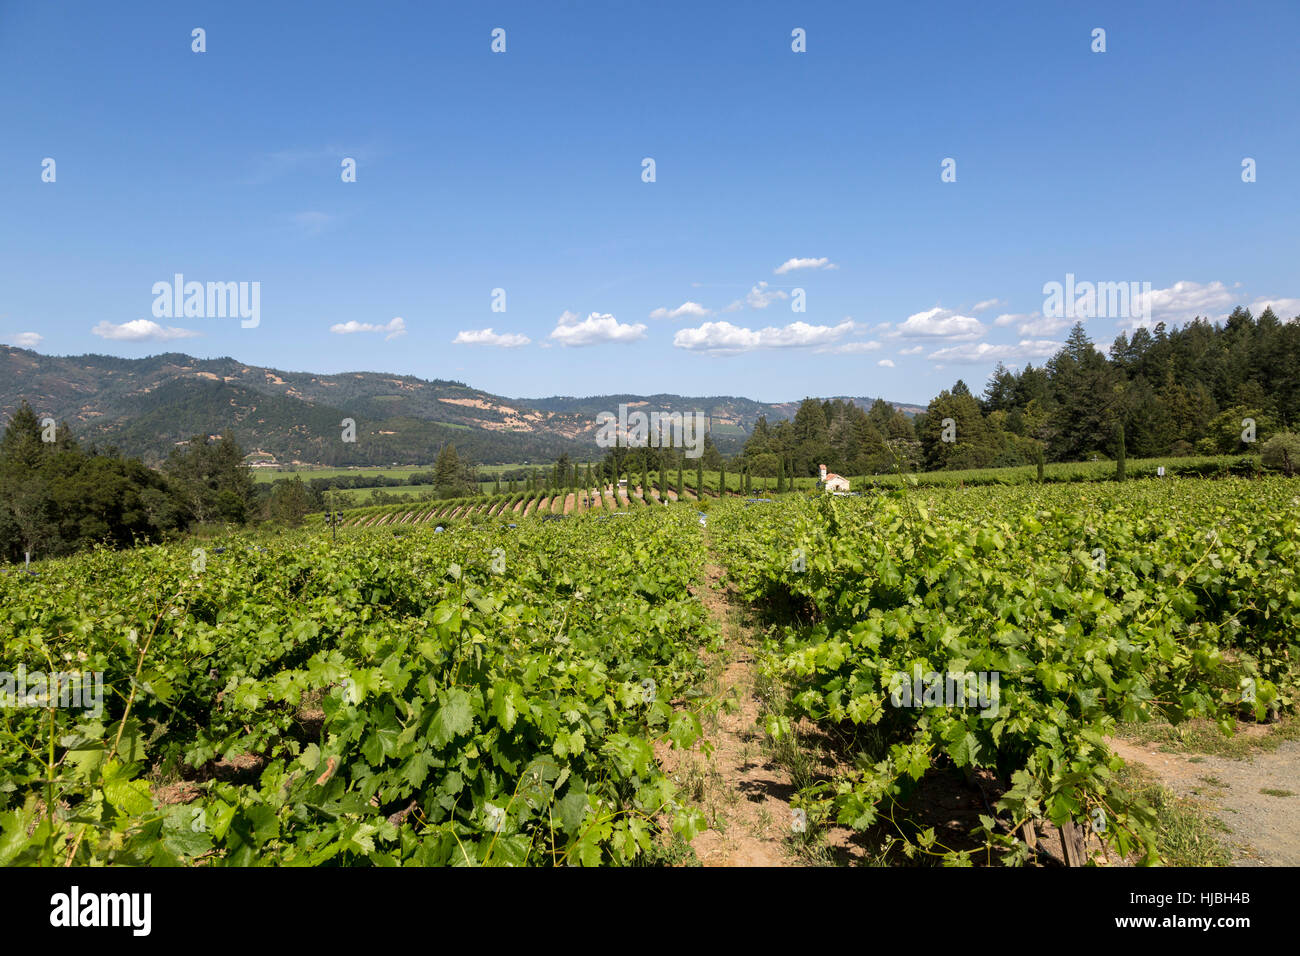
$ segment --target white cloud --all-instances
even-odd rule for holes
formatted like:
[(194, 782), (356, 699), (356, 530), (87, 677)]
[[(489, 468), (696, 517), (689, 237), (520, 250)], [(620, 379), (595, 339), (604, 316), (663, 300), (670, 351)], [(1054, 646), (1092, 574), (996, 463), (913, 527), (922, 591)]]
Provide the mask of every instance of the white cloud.
[(877, 362), (878, 367), (894, 368), (895, 364), (892, 360), (888, 359), (883, 359)]
[(703, 318), (710, 315), (712, 311), (697, 303), (692, 301), (688, 301), (671, 310), (663, 307), (653, 310), (648, 316), (653, 319), (675, 319), (685, 316), (696, 318)]
[(913, 314), (892, 333), (890, 337), (921, 338), (945, 338), (954, 340), (973, 339), (982, 336), (986, 330), (982, 323), (974, 317), (960, 315), (952, 311), (936, 307), (930, 310)]
[(36, 348), (43, 340), (43, 336), (38, 333), (32, 332), (20, 332), (7, 337), (7, 341), (12, 345), (23, 348)]
[[(1200, 317), (1216, 321), (1225, 319), (1236, 306), (1243, 304), (1241, 294), (1233, 290), (1241, 287), (1239, 283), (1230, 288), (1220, 280), (1202, 284), (1190, 281), (1179, 281), (1169, 287), (1136, 296), (1132, 306), (1133, 318), (1122, 320), (1120, 324), (1131, 328), (1150, 327), (1162, 322), (1170, 326), (1179, 325)], [(1288, 319), (1300, 313), (1300, 299), (1280, 297), (1257, 297), (1248, 306), (1255, 317), (1270, 304), (1279, 318)]]
[(920, 345), (917, 345), (912, 347), (899, 350), (898, 354), (908, 356), (921, 354), (924, 350), (924, 346)]
[(577, 347), (608, 343), (625, 343), (644, 338), (646, 327), (643, 323), (627, 324), (618, 322), (612, 314), (590, 313), (586, 319), (579, 319), (578, 315), (566, 310), (559, 318), (556, 327), (548, 337), (565, 346)]
[(1132, 327), (1151, 326), (1163, 322), (1169, 325), (1181, 324), (1199, 316), (1214, 319), (1226, 316), (1234, 304), (1235, 294), (1223, 283), (1218, 281), (1202, 284), (1189, 281), (1179, 281), (1172, 286), (1137, 295), (1131, 305), (1132, 318), (1122, 320), (1120, 324)]
[(775, 269), (773, 274), (782, 275), (796, 270), (807, 269), (824, 269), (828, 270), (839, 268), (833, 263), (829, 262), (828, 257), (820, 258), (790, 258)]
[(859, 354), (881, 349), (884, 344), (875, 340), (855, 341), (817, 349), (818, 352), (831, 352), (843, 354)]
[(459, 332), (453, 341), (453, 344), (474, 345), (483, 345), (496, 347), (509, 348), (521, 347), (530, 344), (531, 340), (526, 335), (510, 333), (495, 333), (491, 327), (479, 330), (464, 330)]
[(980, 301), (972, 307), (972, 312), (980, 312), (998, 305), (1005, 304), (995, 298)]
[(761, 281), (750, 290), (744, 301), (753, 308), (761, 309), (767, 307), (773, 301), (779, 299), (785, 299), (789, 297), (787, 293), (780, 289), (767, 290), (768, 282)]
[(1266, 308), (1271, 307), (1275, 315), (1282, 321), (1287, 321), (1300, 315), (1300, 298), (1258, 298), (1252, 302), (1249, 307), (1253, 316), (1257, 318)]
[(175, 339), (197, 337), (202, 333), (191, 330), (173, 327), (164, 327), (149, 319), (139, 319), (116, 325), (103, 320), (91, 329), (92, 333), (106, 339), (118, 341), (163, 341)]
[(1014, 324), (1017, 322), (1024, 321), (1031, 317), (1027, 314), (1000, 314), (995, 318), (993, 323), (995, 326), (1002, 327)]
[(696, 328), (679, 330), (674, 337), (673, 345), (682, 349), (723, 353), (733, 353), (760, 349), (799, 348), (831, 345), (854, 330), (855, 325), (851, 320), (847, 319), (835, 326), (819, 326), (798, 321), (782, 327), (769, 327), (759, 330), (739, 327), (725, 321), (707, 322)]
[(691, 350), (710, 351), (746, 351), (758, 347), (759, 334), (750, 329), (738, 327), (726, 321), (706, 322), (697, 328), (679, 330), (674, 337), (673, 343), (675, 347)]
[(332, 325), (328, 331), (335, 334), (378, 333), (386, 333), (385, 342), (406, 334), (407, 331), (402, 317), (395, 317), (389, 323), (382, 325), (354, 321)]
[(1071, 319), (1039, 316), (1023, 316), (1017, 327), (1017, 334), (1024, 336), (1037, 336), (1052, 335), (1072, 326), (1075, 320)]
[(1022, 340), (1017, 344), (996, 345), (989, 343), (969, 343), (943, 348), (929, 354), (927, 358), (932, 361), (945, 361), (960, 364), (976, 364), (998, 360), (1047, 358), (1058, 352), (1064, 343), (1054, 341), (1036, 340)]

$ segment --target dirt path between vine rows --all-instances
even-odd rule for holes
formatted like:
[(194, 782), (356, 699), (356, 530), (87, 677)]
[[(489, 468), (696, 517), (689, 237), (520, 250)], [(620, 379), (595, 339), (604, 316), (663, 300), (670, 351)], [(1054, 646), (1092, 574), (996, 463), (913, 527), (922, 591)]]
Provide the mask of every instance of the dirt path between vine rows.
[(1192, 797), (1205, 805), (1223, 825), (1226, 832), (1219, 835), (1221, 842), (1232, 855), (1232, 866), (1300, 866), (1300, 741), (1282, 741), (1274, 751), (1257, 751), (1242, 759), (1213, 755), (1166, 752), (1159, 745), (1112, 739), (1108, 743), (1126, 761), (1143, 765), (1151, 771), (1163, 785), (1181, 797)]
[(734, 707), (726, 707), (704, 721), (704, 738), (714, 749), (706, 756), (699, 743), (686, 752), (665, 748), (657, 755), (665, 771), (677, 782), (682, 795), (703, 809), (710, 828), (700, 833), (691, 844), (703, 866), (784, 866), (799, 865), (788, 849), (792, 815), (790, 799), (794, 792), (788, 774), (772, 760), (763, 747), (764, 732), (759, 725), (759, 705), (754, 688), (755, 666), (755, 638), (741, 622), (738, 610), (717, 587), (723, 576), (722, 568), (710, 562), (692, 592), (724, 630), (725, 649), (709, 662), (716, 683), (709, 691), (722, 700), (734, 699)]

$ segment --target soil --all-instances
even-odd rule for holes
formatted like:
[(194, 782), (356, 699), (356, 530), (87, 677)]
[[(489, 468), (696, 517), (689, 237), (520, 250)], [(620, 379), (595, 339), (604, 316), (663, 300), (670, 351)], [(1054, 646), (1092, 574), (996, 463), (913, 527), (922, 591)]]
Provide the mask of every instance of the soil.
[[(705, 723), (704, 739), (713, 749), (706, 757), (699, 743), (687, 753), (665, 749), (657, 754), (666, 771), (678, 779), (703, 779), (702, 792), (696, 802), (704, 809), (711, 828), (700, 833), (691, 845), (703, 866), (752, 866), (779, 867), (804, 865), (796, 851), (795, 815), (790, 802), (796, 793), (789, 772), (773, 758), (760, 722), (761, 704), (755, 689), (757, 640), (752, 628), (739, 621), (739, 602), (718, 586), (725, 574), (717, 564), (709, 563), (693, 593), (724, 630), (725, 649), (709, 663), (718, 671), (716, 697), (736, 703), (717, 712), (716, 724)], [(823, 834), (828, 851), (841, 862), (851, 862), (861, 856), (853, 833), (845, 828), (833, 826)]]
[[(740, 707), (733, 712), (720, 711), (715, 727), (706, 727), (705, 739), (714, 749), (706, 757), (699, 743), (687, 753), (666, 748), (657, 754), (665, 771), (678, 780), (703, 777), (703, 792), (696, 801), (708, 816), (710, 829), (701, 832), (691, 844), (703, 866), (786, 866), (794, 863), (787, 848), (792, 814), (789, 800), (794, 792), (788, 775), (763, 751), (763, 734), (758, 725), (759, 706), (753, 690), (754, 660), (752, 644), (738, 628), (726, 632), (727, 643), (721, 658), (710, 662), (719, 669), (717, 694), (723, 699), (734, 696)], [(709, 565), (694, 594), (725, 628), (728, 602), (715, 587), (723, 572), (715, 565)]]
[[(1256, 751), (1243, 760), (1220, 756), (1163, 752), (1158, 745), (1111, 739), (1109, 743), (1124, 760), (1146, 766), (1164, 786), (1180, 796), (1194, 798), (1202, 802), (1227, 830), (1216, 835), (1232, 855), (1232, 866), (1300, 866), (1300, 741), (1282, 741), (1274, 751)], [(1290, 796), (1271, 795), (1264, 791), (1291, 792)]]

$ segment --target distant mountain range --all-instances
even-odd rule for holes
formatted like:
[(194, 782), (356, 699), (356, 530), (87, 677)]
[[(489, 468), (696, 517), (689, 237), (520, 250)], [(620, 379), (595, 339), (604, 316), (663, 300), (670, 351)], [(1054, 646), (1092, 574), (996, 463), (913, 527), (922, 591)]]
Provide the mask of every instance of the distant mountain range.
[[(709, 415), (713, 439), (723, 453), (737, 452), (760, 415), (773, 422), (792, 417), (799, 401), (770, 404), (732, 396), (694, 397), (669, 394), (513, 399), (491, 394), (454, 381), (368, 372), (321, 375), (250, 366), (230, 358), (200, 359), (174, 352), (135, 360), (103, 355), (58, 357), (0, 344), (0, 425), (25, 399), (40, 416), (68, 422), (80, 442), (115, 448), (155, 464), (192, 435), (232, 431), (243, 449), (283, 463), (366, 466), (431, 463), (445, 443), (454, 442), (461, 456), (480, 463), (549, 462), (564, 452), (578, 460), (597, 459), (605, 452), (595, 444), (596, 416), (601, 411), (617, 412), (620, 403), (658, 411), (702, 411)], [(355, 420), (356, 442), (342, 441), (343, 419)], [(924, 410), (919, 406), (890, 402), (909, 416)], [(854, 397), (850, 400), (868, 408), (875, 399)]]

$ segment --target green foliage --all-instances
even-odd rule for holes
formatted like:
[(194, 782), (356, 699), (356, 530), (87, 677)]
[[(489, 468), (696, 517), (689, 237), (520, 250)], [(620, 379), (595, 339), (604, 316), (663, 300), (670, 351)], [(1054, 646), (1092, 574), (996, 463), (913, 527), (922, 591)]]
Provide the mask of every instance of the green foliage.
[(267, 507), (268, 517), (293, 527), (300, 525), (304, 517), (313, 507), (313, 498), (301, 479), (295, 476), (292, 480), (278, 482), (274, 485)]
[[(1300, 523), (1294, 505), (1300, 485), (1285, 478), (1259, 481), (1100, 483), (1067, 488), (915, 489), (860, 498), (789, 497), (758, 510), (719, 502), (708, 523), (736, 587), (773, 618), (773, 631), (761, 664), (764, 677), (782, 686), (786, 708), (768, 716), (768, 731), (781, 736), (798, 719), (810, 720), (851, 743), (852, 752), (835, 781), (803, 796), (811, 812), (861, 829), (896, 818), (932, 767), (970, 768), (991, 773), (1003, 795), (977, 838), (1007, 863), (1024, 862), (1024, 846), (1007, 835), (1028, 819), (1089, 824), (1099, 808), (1108, 822), (1100, 838), (1121, 854), (1137, 853), (1154, 863), (1157, 843), (1149, 806), (1114, 785), (1120, 762), (1104, 743), (1120, 721), (1209, 719), (1230, 729), (1237, 720), (1266, 720), (1300, 700), (1300, 597), (1294, 578)], [(916, 673), (999, 675), (995, 706), (909, 706), (896, 692)], [(804, 549), (807, 565), (796, 570), (788, 558), (792, 546)]]
[[(1037, 465), (1031, 466), (926, 472), (915, 474), (863, 476), (855, 479), (855, 488), (897, 488), (910, 486), (941, 487), (1030, 484), (1037, 480)], [(1258, 470), (1259, 459), (1251, 455), (1228, 456), (1165, 457), (1127, 460), (1126, 473), (1129, 478), (1155, 478), (1160, 467), (1165, 467), (1167, 477), (1221, 477), (1254, 475)], [(1101, 459), (1094, 461), (1055, 463), (1046, 463), (1043, 469), (1043, 482), (1050, 484), (1110, 481), (1114, 479), (1114, 465)]]
[(1300, 464), (1300, 437), (1291, 432), (1279, 432), (1265, 442), (1261, 449), (1261, 462), (1267, 467), (1281, 471), (1288, 476), (1294, 475)]
[(163, 476), (147, 469), (137, 460), (81, 450), (65, 426), (45, 428), (30, 407), (23, 402), (11, 418), (0, 441), (0, 561), (22, 561), (25, 551), (37, 558), (67, 554), (97, 544), (126, 548), (138, 541), (157, 540), (189, 524), (189, 513)]
[(463, 479), (461, 464), (454, 444), (449, 443), (439, 452), (434, 470), (434, 480), (437, 497), (448, 498), (462, 494), (466, 487)]
[(700, 527), (686, 509), (641, 509), (617, 521), (462, 522), (440, 535), (425, 527), (355, 531), (337, 540), (297, 533), (271, 539), (266, 550), (248, 536), (228, 536), (198, 560), (190, 545), (95, 553), (45, 565), (40, 579), (0, 573), (0, 625), (8, 661), (43, 670), (71, 666), (104, 674), (104, 712), (96, 717), (73, 709), (5, 709), (0, 730), (0, 865), (619, 865), (659, 861), (672, 835), (688, 840), (705, 825), (701, 813), (682, 804), (655, 759), (655, 746), (690, 747), (701, 732), (697, 715), (669, 701), (690, 700), (705, 671), (701, 651), (717, 632), (688, 590), (705, 558)]
[(770, 425), (764, 415), (760, 417), (744, 447), (743, 465), (751, 475), (776, 479), (782, 489), (794, 487), (786, 480), (817, 476), (820, 464), (827, 464), (830, 470), (845, 474), (875, 473), (892, 470), (900, 457), (910, 469), (917, 464), (919, 449), (911, 421), (883, 400), (877, 400), (867, 412), (853, 402), (840, 399), (824, 401), (806, 397), (801, 403), (792, 420)]
[(184, 445), (173, 450), (164, 469), (173, 491), (196, 521), (201, 523), (220, 522), (242, 523), (248, 520), (256, 494), (251, 469), (244, 462), (243, 453), (229, 431), (215, 440), (203, 435), (195, 435)]

